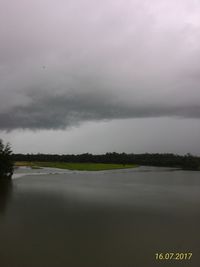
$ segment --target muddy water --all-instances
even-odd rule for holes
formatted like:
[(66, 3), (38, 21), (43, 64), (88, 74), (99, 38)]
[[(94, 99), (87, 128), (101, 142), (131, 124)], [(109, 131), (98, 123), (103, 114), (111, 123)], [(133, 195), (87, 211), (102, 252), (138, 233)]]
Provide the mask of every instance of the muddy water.
[[(140, 167), (135, 169), (95, 172), (87, 172), (65, 171), (53, 169), (30, 170), (26, 168), (17, 170), (12, 183), (5, 185), (0, 184), (0, 266), (6, 267), (117, 267), (186, 266), (196, 267), (200, 265), (200, 172), (174, 170), (163, 168)], [(155, 253), (163, 252), (185, 253), (192, 252), (194, 256), (189, 260), (155, 260)]]

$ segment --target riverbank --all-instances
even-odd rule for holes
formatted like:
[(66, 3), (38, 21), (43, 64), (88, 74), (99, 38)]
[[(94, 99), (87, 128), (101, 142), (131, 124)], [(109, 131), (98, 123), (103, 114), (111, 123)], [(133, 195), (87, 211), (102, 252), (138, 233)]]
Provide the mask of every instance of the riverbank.
[(89, 171), (98, 171), (105, 170), (122, 169), (133, 168), (137, 167), (137, 165), (131, 164), (113, 164), (107, 163), (109, 164), (103, 163), (76, 163), (56, 162), (29, 162), (25, 161), (23, 162), (17, 161), (19, 162), (15, 162), (15, 167), (19, 167), (23, 166), (30, 167), (34, 169), (40, 168), (43, 167), (48, 167), (55, 168), (72, 170)]

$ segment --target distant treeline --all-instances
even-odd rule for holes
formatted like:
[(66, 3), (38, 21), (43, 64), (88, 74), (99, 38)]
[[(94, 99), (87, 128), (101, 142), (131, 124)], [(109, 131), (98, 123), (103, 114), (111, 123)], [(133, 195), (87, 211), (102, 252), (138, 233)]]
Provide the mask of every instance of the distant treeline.
[(134, 154), (118, 153), (114, 152), (112, 153), (108, 153), (99, 155), (95, 155), (87, 153), (83, 154), (76, 155), (72, 154), (66, 155), (67, 154), (62, 155), (52, 154), (13, 154), (13, 161), (46, 162), (73, 162), (73, 163), (77, 162), (82, 163), (86, 162), (95, 163), (104, 163), (127, 164), (133, 164), (151, 166), (175, 167), (191, 170), (199, 170), (200, 164), (200, 157), (194, 156), (190, 154), (187, 154), (183, 156), (170, 153), (161, 154), (157, 153), (153, 154), (148, 153), (140, 154)]

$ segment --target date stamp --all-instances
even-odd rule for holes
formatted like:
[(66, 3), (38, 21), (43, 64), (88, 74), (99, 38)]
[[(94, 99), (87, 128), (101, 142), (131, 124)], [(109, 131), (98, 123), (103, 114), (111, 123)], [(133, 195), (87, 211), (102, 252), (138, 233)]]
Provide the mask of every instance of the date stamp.
[(156, 253), (155, 254), (155, 260), (165, 261), (166, 260), (191, 260), (193, 254), (191, 253), (193, 252), (158, 252)]

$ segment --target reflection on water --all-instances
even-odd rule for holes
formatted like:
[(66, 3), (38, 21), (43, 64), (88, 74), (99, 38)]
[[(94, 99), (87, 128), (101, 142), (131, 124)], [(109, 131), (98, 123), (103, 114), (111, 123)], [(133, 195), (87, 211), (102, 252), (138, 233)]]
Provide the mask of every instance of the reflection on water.
[[(129, 267), (172, 266), (183, 266), (198, 267), (200, 262), (200, 232), (199, 228), (200, 222), (200, 181), (198, 172), (173, 171), (162, 169), (153, 169), (148, 169), (108, 171), (95, 173), (91, 172), (72, 172), (47, 175), (49, 170), (44, 170), (45, 175), (40, 173), (15, 179), (13, 188), (9, 191), (13, 198), (7, 197), (7, 208), (0, 220), (0, 266), (5, 267), (94, 267)], [(154, 254), (160, 252), (193, 252), (193, 257), (191, 261), (171, 262), (156, 262)]]
[(3, 180), (5, 179), (1, 180), (0, 181), (0, 214), (5, 212), (7, 204), (9, 201), (12, 194), (12, 181), (8, 180)]

